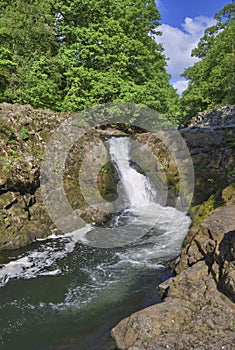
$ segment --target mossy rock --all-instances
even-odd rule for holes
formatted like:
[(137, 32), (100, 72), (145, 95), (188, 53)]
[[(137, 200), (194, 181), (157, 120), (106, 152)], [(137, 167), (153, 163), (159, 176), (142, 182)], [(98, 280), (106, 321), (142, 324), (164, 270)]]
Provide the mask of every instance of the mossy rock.
[(235, 203), (235, 183), (231, 183), (230, 185), (225, 188), (222, 192), (222, 198), (226, 203), (231, 202)]
[(224, 201), (221, 194), (221, 191), (218, 191), (218, 192), (210, 196), (208, 200), (204, 202), (200, 205), (194, 206), (190, 208), (189, 213), (193, 219), (192, 224), (192, 225), (196, 225), (203, 221), (206, 217), (207, 217), (217, 208), (224, 204)]
[(217, 191), (216, 193), (210, 196), (208, 200), (199, 205), (191, 207), (189, 213), (191, 215), (192, 219), (192, 226), (194, 226), (200, 223), (211, 214), (216, 209), (222, 206), (232, 202), (235, 202), (235, 183), (231, 183), (230, 185), (226, 187), (222, 190)]
[(100, 193), (103, 198), (107, 201), (111, 202), (117, 199), (118, 195), (117, 190), (117, 184), (119, 180), (119, 178), (116, 170), (114, 166), (111, 162), (107, 162), (101, 169), (98, 175), (97, 182), (97, 186)]

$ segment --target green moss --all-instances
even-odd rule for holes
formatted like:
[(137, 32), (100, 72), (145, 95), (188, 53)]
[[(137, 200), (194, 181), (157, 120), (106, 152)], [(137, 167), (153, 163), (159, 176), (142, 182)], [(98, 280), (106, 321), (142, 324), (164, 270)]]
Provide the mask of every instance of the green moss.
[(14, 139), (12, 139), (8, 141), (7, 144), (8, 145), (16, 145), (16, 140)]
[(98, 176), (97, 183), (99, 191), (102, 197), (106, 200), (111, 202), (118, 198), (117, 192), (117, 188), (118, 176), (116, 172), (115, 168), (111, 162), (107, 162), (101, 169)]
[(2, 119), (0, 122), (0, 132), (1, 136), (5, 139), (12, 139), (12, 138), (14, 135), (14, 130), (9, 126), (8, 122)]
[(210, 196), (208, 200), (199, 205), (191, 207), (189, 212), (193, 219), (192, 225), (196, 225), (201, 222), (207, 217), (216, 209), (224, 205), (229, 202), (234, 201), (235, 201), (235, 183), (231, 183), (230, 185), (226, 187), (222, 190), (217, 191), (216, 193)]
[(11, 159), (7, 159), (3, 158), (5, 159), (0, 159), (1, 172), (2, 171), (4, 173), (8, 173), (10, 170), (12, 165), (12, 161)]
[(200, 223), (207, 217), (217, 208), (223, 205), (224, 203), (224, 201), (221, 195), (221, 191), (219, 191), (209, 197), (209, 199), (201, 204), (190, 208), (190, 215), (192, 216), (193, 220), (192, 224), (195, 225), (199, 224)]
[(101, 172), (106, 173), (108, 173), (109, 170), (108, 163), (106, 164), (101, 168)]
[(227, 175), (230, 176), (235, 176), (235, 169), (232, 169), (228, 171)]
[(23, 141), (27, 141), (29, 138), (29, 133), (27, 127), (23, 125), (20, 130), (20, 135)]
[(230, 185), (225, 188), (222, 192), (222, 197), (225, 202), (235, 202), (235, 183), (231, 183)]

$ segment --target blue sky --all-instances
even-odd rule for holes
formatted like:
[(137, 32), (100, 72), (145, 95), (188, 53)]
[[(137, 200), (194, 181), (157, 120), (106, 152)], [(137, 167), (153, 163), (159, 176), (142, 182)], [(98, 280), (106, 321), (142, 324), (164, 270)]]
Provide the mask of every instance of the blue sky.
[(179, 76), (187, 67), (192, 65), (196, 62), (196, 58), (191, 58), (191, 51), (197, 44), (199, 40), (203, 35), (205, 29), (214, 23), (213, 19), (216, 12), (223, 8), (227, 4), (232, 2), (228, 0), (156, 0), (157, 6), (160, 12), (162, 18), (161, 22), (162, 24), (160, 28), (163, 34), (162, 36), (156, 38), (157, 42), (161, 42), (165, 49), (165, 55), (169, 58), (167, 70), (172, 76), (171, 82), (180, 94), (187, 86), (187, 82)]

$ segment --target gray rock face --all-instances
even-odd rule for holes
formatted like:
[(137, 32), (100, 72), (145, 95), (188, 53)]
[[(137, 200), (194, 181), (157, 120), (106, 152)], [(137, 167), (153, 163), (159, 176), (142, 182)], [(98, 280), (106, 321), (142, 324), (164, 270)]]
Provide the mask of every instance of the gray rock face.
[(169, 288), (167, 296), (162, 304), (155, 305), (134, 314), (120, 322), (111, 332), (119, 350), (166, 349), (175, 350), (193, 349), (214, 350), (221, 349), (232, 350), (235, 343), (235, 303), (235, 258), (234, 254), (235, 240), (235, 217), (234, 190), (233, 194), (224, 207), (217, 209), (200, 223), (192, 226), (185, 239), (184, 247), (176, 269), (179, 274), (168, 282), (165, 282), (163, 288)]
[(209, 128), (226, 127), (231, 126), (235, 127), (235, 106), (225, 106), (220, 108), (214, 109), (208, 112), (201, 112), (199, 113), (188, 122), (185, 125), (185, 127), (192, 127)]
[(208, 199), (209, 196), (217, 191), (222, 189), (235, 180), (235, 106), (226, 106), (206, 112), (199, 113), (186, 124), (184, 128), (179, 130), (184, 138), (189, 148), (193, 160), (195, 173), (195, 190), (193, 202), (193, 205), (199, 204)]
[(155, 305), (138, 312), (123, 320), (113, 329), (112, 334), (116, 342), (117, 348), (121, 350), (168, 349), (172, 350), (185, 349), (224, 349), (231, 350), (234, 343), (234, 316), (235, 308), (232, 302), (217, 290), (216, 285), (212, 277), (208, 273), (207, 267), (203, 262), (199, 262), (183, 272), (175, 278), (171, 285), (168, 296), (162, 304)]
[(222, 189), (235, 180), (235, 106), (226, 106), (219, 109), (199, 114), (188, 123), (189, 127), (179, 130), (188, 145), (194, 166), (195, 176), (195, 188), (193, 201), (193, 205), (199, 204), (208, 199), (209, 196), (217, 191)]
[[(200, 204), (209, 198), (210, 195), (225, 187), (230, 183), (235, 180), (235, 126), (227, 125), (227, 127), (220, 127), (216, 129), (204, 128), (185, 128), (179, 130), (188, 147), (193, 163), (195, 179), (194, 186), (194, 192), (192, 205)], [(179, 175), (177, 165), (174, 159), (165, 146), (154, 133), (145, 133), (136, 136), (137, 141), (147, 146), (160, 162), (164, 170), (168, 183), (168, 205), (174, 205), (174, 200), (178, 195), (177, 190), (179, 183)], [(160, 169), (155, 172), (160, 178), (162, 169)], [(143, 162), (148, 169), (147, 159)], [(185, 164), (189, 159), (184, 159)]]

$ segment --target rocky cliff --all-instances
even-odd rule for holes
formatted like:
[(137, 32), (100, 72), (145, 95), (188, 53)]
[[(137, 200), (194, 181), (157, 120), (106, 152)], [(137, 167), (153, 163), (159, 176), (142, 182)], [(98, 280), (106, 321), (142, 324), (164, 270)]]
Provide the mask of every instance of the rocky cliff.
[(40, 163), (42, 159), (46, 141), (48, 140), (52, 131), (67, 115), (56, 115), (49, 111), (40, 111), (34, 110), (29, 106), (12, 105), (4, 103), (0, 105), (0, 249), (16, 248), (28, 244), (37, 237), (44, 237), (50, 234), (50, 229), (51, 223), (47, 213), (41, 205), (41, 196), (39, 190)]
[[(195, 179), (192, 206), (197, 205), (208, 199), (210, 195), (223, 188), (233, 181), (235, 181), (235, 106), (228, 106), (205, 113), (201, 113), (193, 118), (193, 120), (184, 127), (178, 130), (185, 141), (189, 150), (193, 163)], [(174, 205), (174, 199), (178, 196), (179, 175), (176, 163), (174, 159), (167, 149), (163, 142), (159, 139), (157, 133), (144, 133), (135, 135), (137, 141), (147, 146), (159, 161), (166, 175), (168, 183), (168, 205)], [(181, 160), (187, 165), (188, 159)]]
[[(35, 110), (29, 105), (22, 106), (4, 103), (0, 105), (0, 250), (15, 249), (26, 245), (38, 238), (46, 237), (52, 233), (60, 233), (51, 220), (43, 203), (40, 187), (40, 168), (43, 158), (46, 145), (52, 134), (61, 123), (73, 114), (71, 113), (54, 113), (46, 110)], [(83, 219), (88, 222), (100, 222), (104, 220), (104, 214), (98, 211), (91, 209), (83, 197), (79, 189), (79, 168), (84, 156), (89, 153), (90, 149), (101, 142), (99, 133), (94, 130), (89, 133), (85, 133), (82, 139), (75, 143), (66, 161), (66, 168), (64, 174), (64, 187), (69, 201), (74, 209), (81, 208), (83, 212)], [(113, 183), (115, 176), (113, 167), (108, 164), (105, 169), (98, 174), (98, 187), (103, 196), (111, 199), (114, 186)], [(92, 174), (92, 169), (87, 169), (88, 173)], [(56, 172), (57, 168), (52, 170)]]

